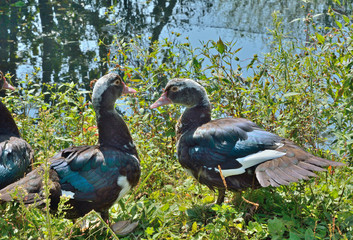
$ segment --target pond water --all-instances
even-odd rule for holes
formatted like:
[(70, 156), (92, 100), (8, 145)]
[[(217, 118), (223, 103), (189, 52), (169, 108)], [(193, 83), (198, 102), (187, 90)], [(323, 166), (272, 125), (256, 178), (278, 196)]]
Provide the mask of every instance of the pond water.
[[(239, 53), (240, 60), (250, 58), (255, 54), (259, 55), (270, 50), (268, 30), (271, 26), (272, 20), (271, 14), (275, 11), (279, 11), (279, 15), (283, 17), (284, 26), (286, 31), (292, 31), (295, 36), (305, 39), (305, 33), (301, 21), (291, 21), (298, 18), (303, 18), (311, 8), (315, 14), (323, 13), (315, 19), (322, 26), (332, 25), (325, 14), (334, 1), (314, 1), (310, 3), (288, 0), (254, 0), (248, 1), (226, 0), (185, 0), (108, 0), (104, 1), (94, 0), (66, 0), (62, 1), (40, 0), (0, 0), (0, 68), (4, 73), (9, 72), (14, 75), (14, 79), (21, 79), (39, 69), (36, 77), (41, 82), (83, 82), (87, 87), (90, 80), (99, 77), (107, 72), (106, 66), (98, 60), (105, 57), (109, 49), (103, 45), (99, 45), (99, 40), (104, 38), (104, 42), (110, 42), (114, 35), (129, 37), (142, 34), (151, 37), (151, 41), (171, 36), (171, 32), (179, 32), (184, 37), (189, 37), (191, 44), (195, 47), (199, 45), (201, 41), (216, 40), (220, 37), (225, 41), (237, 41), (237, 46), (243, 48)], [(344, 11), (352, 8), (352, 1), (345, 1), (345, 5), (337, 10)]]

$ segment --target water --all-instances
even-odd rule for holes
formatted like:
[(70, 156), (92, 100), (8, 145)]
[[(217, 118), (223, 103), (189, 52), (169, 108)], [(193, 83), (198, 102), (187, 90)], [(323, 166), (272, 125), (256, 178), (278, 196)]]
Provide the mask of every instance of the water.
[[(113, 35), (129, 37), (142, 34), (146, 36), (150, 36), (152, 41), (170, 36), (172, 31), (181, 33), (183, 37), (189, 37), (191, 44), (195, 47), (199, 45), (201, 41), (216, 40), (220, 37), (225, 41), (237, 41), (237, 46), (243, 47), (239, 54), (239, 59), (249, 59), (255, 54), (259, 55), (270, 50), (268, 28), (271, 28), (273, 11), (279, 11), (283, 19), (285, 31), (292, 31), (296, 37), (305, 39), (303, 25), (300, 21), (290, 22), (294, 19), (303, 18), (311, 8), (315, 13), (324, 13), (315, 20), (320, 26), (328, 26), (332, 24), (325, 15), (329, 6), (333, 5), (332, 1), (314, 1), (310, 3), (288, 0), (274, 1), (258, 0), (247, 1), (225, 0), (190, 0), (186, 1), (180, 0), (144, 0), (101, 1), (95, 0), (52, 1), (48, 0), (0, 0), (0, 68), (4, 73), (9, 72), (14, 75), (14, 79), (22, 79), (27, 75), (38, 70), (38, 74), (34, 77), (40, 82), (81, 82), (88, 88), (90, 79), (97, 78), (106, 73), (108, 69), (100, 60), (105, 57), (108, 52), (108, 48), (98, 43), (101, 38), (107, 44), (113, 39)], [(345, 12), (352, 8), (352, 1), (346, 1), (344, 6), (338, 10)]]

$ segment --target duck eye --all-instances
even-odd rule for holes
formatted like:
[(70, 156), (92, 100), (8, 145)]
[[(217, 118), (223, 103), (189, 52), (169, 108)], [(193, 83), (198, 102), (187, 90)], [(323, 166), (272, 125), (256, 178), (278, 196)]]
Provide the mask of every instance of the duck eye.
[(178, 91), (179, 87), (175, 86), (174, 85), (171, 89), (171, 91), (175, 92)]
[(114, 84), (116, 85), (120, 85), (121, 84), (121, 80), (120, 79), (116, 79), (118, 80), (115, 80)]

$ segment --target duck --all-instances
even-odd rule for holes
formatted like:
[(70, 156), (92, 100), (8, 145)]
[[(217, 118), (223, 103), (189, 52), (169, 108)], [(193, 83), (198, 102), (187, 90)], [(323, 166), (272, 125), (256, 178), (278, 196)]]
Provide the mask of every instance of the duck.
[[(134, 89), (128, 87), (122, 80), (118, 74), (110, 73), (101, 77), (94, 85), (92, 96), (92, 104), (95, 111), (98, 131), (98, 145), (73, 146), (62, 150), (49, 159), (50, 210), (56, 213), (61, 196), (66, 196), (70, 207), (66, 211), (65, 217), (69, 219), (76, 219), (83, 216), (93, 210), (99, 213), (105, 222), (109, 222), (109, 210), (111, 206), (129, 192), (138, 182), (141, 174), (139, 157), (128, 127), (115, 108), (115, 102), (122, 94), (137, 93)], [(34, 204), (39, 207), (44, 204), (45, 198), (43, 173), (45, 169), (44, 164), (29, 173), (22, 179), (0, 190), (0, 202), (13, 202), (13, 194), (16, 193), (16, 199), (21, 200), (26, 204)]]
[(341, 166), (345, 164), (318, 157), (304, 150), (293, 142), (261, 128), (253, 122), (244, 118), (228, 118), (211, 119), (211, 104), (205, 88), (192, 79), (176, 78), (168, 82), (163, 93), (159, 99), (150, 106), (151, 110), (169, 104), (178, 104), (184, 106), (185, 110), (176, 124), (177, 156), (182, 167), (199, 182), (212, 190), (218, 190), (218, 197), (215, 204), (220, 204), (224, 202), (226, 190), (240, 192), (249, 188), (256, 188), (272, 186), (276, 187), (318, 176), (314, 173), (324, 171), (326, 166)]
[[(21, 137), (19, 130), (10, 112), (6, 107), (0, 100), (0, 189), (3, 188), (21, 178), (28, 170), (30, 165), (33, 160), (34, 154), (33, 150), (30, 145)], [(2, 89), (15, 90), (15, 88), (9, 84), (3, 74), (0, 70), (0, 90)]]

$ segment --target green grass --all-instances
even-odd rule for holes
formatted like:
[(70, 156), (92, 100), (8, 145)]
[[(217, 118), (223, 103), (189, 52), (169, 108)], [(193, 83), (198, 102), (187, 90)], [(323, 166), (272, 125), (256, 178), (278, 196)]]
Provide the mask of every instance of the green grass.
[[(142, 170), (141, 182), (134, 190), (111, 208), (110, 215), (113, 221), (132, 219), (139, 222), (137, 229), (129, 235), (120, 239), (329, 239), (353, 239), (353, 189), (352, 185), (353, 141), (353, 87), (352, 80), (353, 28), (351, 16), (335, 16), (330, 9), (327, 15), (337, 20), (337, 26), (324, 29), (317, 28), (311, 13), (305, 18), (309, 43), (294, 38), (283, 32), (281, 20), (275, 13), (272, 30), (272, 51), (264, 56), (253, 56), (250, 64), (245, 65), (237, 56), (240, 46), (233, 42), (208, 41), (198, 48), (193, 48), (186, 39), (179, 39), (179, 34), (175, 34), (175, 38), (162, 40), (147, 48), (143, 46), (146, 40), (142, 35), (130, 40), (121, 40), (118, 36), (113, 43), (105, 43), (111, 50), (104, 63), (110, 69), (121, 71), (127, 84), (139, 91), (136, 97), (127, 96), (124, 100), (131, 113), (124, 116), (139, 152)], [(213, 117), (231, 116), (248, 118), (270, 131), (293, 140), (315, 155), (347, 163), (346, 167), (331, 169), (310, 180), (276, 188), (268, 188), (244, 191), (241, 198), (228, 192), (225, 205), (212, 205), (216, 196), (213, 192), (198, 183), (182, 170), (175, 154), (175, 143), (174, 126), (181, 113), (181, 108), (177, 106), (164, 107), (157, 110), (150, 110), (148, 106), (159, 97), (167, 80), (174, 77), (185, 77), (197, 79), (205, 86), (213, 104)], [(42, 84), (34, 72), (24, 80), (18, 92), (8, 94), (3, 100), (12, 111), (23, 136), (35, 150), (35, 165), (43, 163), (56, 152), (71, 145), (95, 144), (97, 140), (93, 109), (90, 103), (90, 93), (73, 84)], [(65, 219), (62, 213), (51, 215), (44, 209), (28, 208), (19, 203), (0, 206), (0, 239), (118, 239), (93, 212), (75, 222)], [(83, 219), (91, 221), (88, 230), (81, 231), (80, 227)], [(240, 79), (245, 68), (250, 74), (249, 78)], [(34, 114), (29, 114), (30, 109), (39, 110)], [(259, 204), (255, 212), (254, 205), (248, 202)]]

